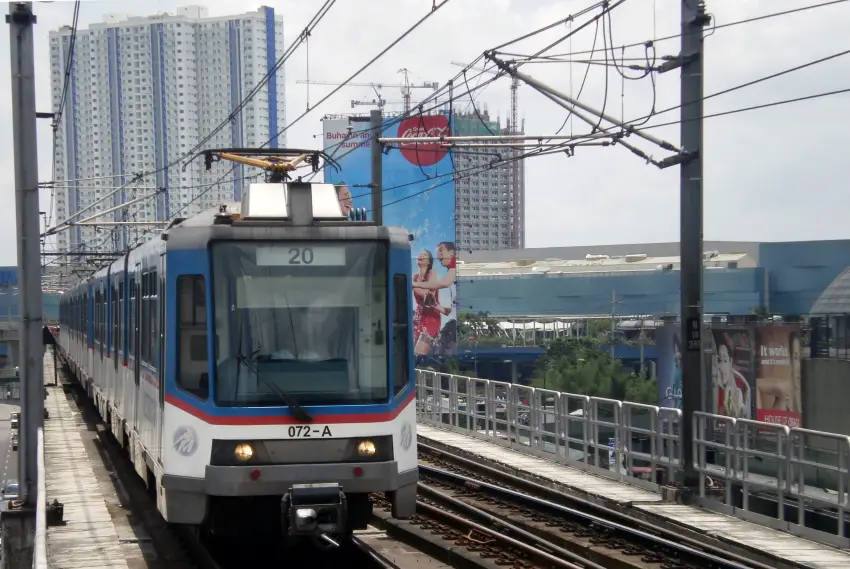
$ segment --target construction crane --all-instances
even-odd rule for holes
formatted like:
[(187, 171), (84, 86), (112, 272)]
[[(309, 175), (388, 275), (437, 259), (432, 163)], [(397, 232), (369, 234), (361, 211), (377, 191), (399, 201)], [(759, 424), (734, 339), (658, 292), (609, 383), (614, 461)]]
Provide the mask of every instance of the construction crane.
[[(518, 117), (518, 93), (519, 81), (515, 76), (511, 82), (511, 102), (509, 130), (509, 134), (519, 134)], [(463, 63), (453, 61), (450, 64), (471, 70), (486, 73), (497, 74), (501, 72), (486, 69), (471, 67)]]
[(332, 86), (346, 85), (354, 87), (370, 87), (374, 89), (380, 100), (380, 109), (385, 103), (378, 92), (381, 88), (397, 88), (401, 89), (404, 101), (404, 109), (406, 113), (410, 110), (411, 102), (411, 89), (425, 89), (436, 90), (440, 87), (438, 82), (425, 82), (421, 84), (410, 84), (405, 70), (400, 71), (405, 71), (405, 84), (399, 84), (348, 82), (348, 83), (324, 81), (304, 80), (296, 80), (297, 84), (327, 85)]

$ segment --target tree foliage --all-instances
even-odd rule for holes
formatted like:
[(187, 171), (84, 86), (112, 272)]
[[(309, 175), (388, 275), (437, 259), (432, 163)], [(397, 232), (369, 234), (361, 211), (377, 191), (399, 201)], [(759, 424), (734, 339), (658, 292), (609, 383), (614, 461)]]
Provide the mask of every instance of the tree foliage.
[(599, 339), (592, 337), (564, 337), (555, 340), (537, 362), (533, 382), (534, 386), (563, 392), (652, 404), (658, 404), (657, 381), (645, 379), (624, 370), (620, 361), (612, 358), (609, 352), (601, 347)]

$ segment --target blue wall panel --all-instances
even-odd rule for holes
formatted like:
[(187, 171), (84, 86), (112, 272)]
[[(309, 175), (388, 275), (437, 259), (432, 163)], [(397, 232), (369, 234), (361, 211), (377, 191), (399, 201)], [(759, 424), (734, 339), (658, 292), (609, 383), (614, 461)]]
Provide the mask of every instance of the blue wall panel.
[[(460, 299), (460, 311), (483, 311), (506, 316), (549, 315), (598, 315), (611, 314), (613, 299), (617, 300), (613, 310), (618, 314), (673, 315), (679, 311), (679, 272), (654, 272), (646, 274), (637, 273), (614, 275), (524, 276), (470, 277), (459, 279), (464, 292)], [(706, 307), (708, 312), (745, 314), (764, 304), (764, 270), (760, 268), (748, 269), (715, 269), (705, 272)]]
[(770, 282), (770, 308), (772, 312), (783, 314), (806, 314), (823, 291), (842, 271), (850, 265), (850, 240), (834, 240), (832, 241), (819, 241), (776, 243), (762, 243), (759, 248), (759, 264), (768, 271)]

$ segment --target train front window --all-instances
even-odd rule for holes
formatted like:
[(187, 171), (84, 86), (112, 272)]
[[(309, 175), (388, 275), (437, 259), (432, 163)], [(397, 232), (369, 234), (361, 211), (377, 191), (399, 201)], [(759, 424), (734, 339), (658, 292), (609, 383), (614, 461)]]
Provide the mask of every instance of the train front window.
[(216, 342), (215, 401), (219, 406), (283, 406), (281, 390), (300, 405), (334, 405), (382, 403), (388, 401), (387, 251), (385, 244), (361, 242), (228, 242), (215, 242), (212, 247)]

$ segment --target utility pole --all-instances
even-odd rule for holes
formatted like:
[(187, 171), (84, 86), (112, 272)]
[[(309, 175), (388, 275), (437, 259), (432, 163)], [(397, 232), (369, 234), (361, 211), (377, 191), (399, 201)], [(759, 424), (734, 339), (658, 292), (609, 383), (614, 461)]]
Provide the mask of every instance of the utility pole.
[(371, 181), (373, 221), (378, 225), (382, 225), (383, 192), (382, 171), (382, 158), (383, 154), (380, 141), (382, 133), (382, 111), (378, 109), (370, 111), (371, 145)]
[(37, 431), (43, 424), (44, 403), (41, 270), (40, 251), (38, 175), (34, 65), (33, 28), (36, 21), (31, 2), (10, 2), (6, 21), (10, 26), (11, 85), (14, 144), (14, 160), (20, 303), (21, 406), (19, 468), (20, 507), (13, 503), (2, 515), (3, 568), (31, 567), (35, 529), (34, 516), (37, 499), (38, 475), (37, 452)]
[(686, 157), (680, 164), (680, 283), (681, 336), (683, 340), (682, 363), (683, 398), (681, 433), (682, 437), (681, 453), (684, 470), (684, 487), (691, 491), (698, 490), (699, 478), (694, 465), (693, 439), (695, 435), (693, 421), (694, 413), (701, 410), (704, 390), (703, 377), (702, 323), (703, 305), (703, 159), (702, 154), (703, 132), (703, 30), (710, 22), (703, 0), (681, 0), (681, 119), (680, 129), (681, 145)]

